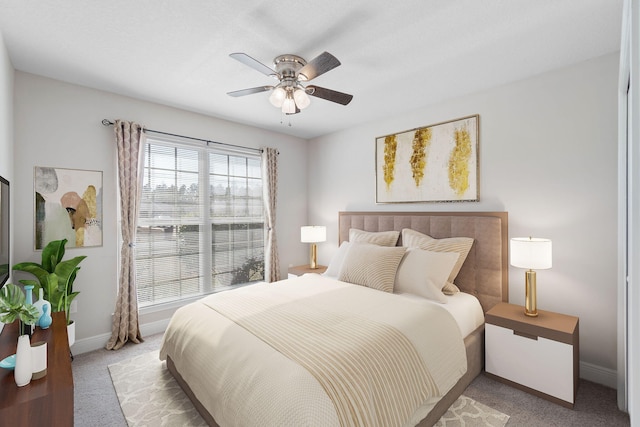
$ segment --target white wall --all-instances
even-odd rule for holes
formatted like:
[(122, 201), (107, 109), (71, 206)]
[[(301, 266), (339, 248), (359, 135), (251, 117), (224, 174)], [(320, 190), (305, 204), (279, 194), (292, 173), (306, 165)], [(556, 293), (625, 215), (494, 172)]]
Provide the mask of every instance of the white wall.
[[(319, 262), (327, 264), (337, 245), (337, 212), (343, 210), (408, 211), (508, 210), (510, 237), (523, 236), (546, 237), (553, 240), (553, 269), (538, 271), (538, 308), (579, 316), (581, 376), (615, 388), (616, 353), (617, 175), (617, 98), (618, 54), (612, 54), (567, 68), (457, 99), (427, 108), (315, 139), (310, 141), (308, 161), (310, 198), (308, 207), (310, 223), (328, 226), (328, 241), (318, 246)], [(375, 189), (374, 142), (376, 137), (473, 114), (480, 114), (480, 203), (435, 203), (375, 205)], [(510, 303), (524, 304), (524, 270), (510, 268)]]
[[(0, 32), (0, 175), (11, 182), (13, 181), (13, 155), (14, 151), (13, 136), (13, 90), (14, 70), (9, 58), (4, 42), (2, 34)], [(10, 205), (10, 218), (14, 218), (13, 211), (13, 202), (14, 196), (12, 189), (10, 193), (11, 200)], [(10, 231), (10, 245), (13, 246), (14, 241), (13, 236)], [(14, 260), (13, 251), (10, 246), (10, 258)]]
[[(288, 258), (299, 250), (299, 227), (306, 222), (306, 178), (305, 163), (307, 148), (304, 140), (134, 99), (99, 91), (21, 72), (15, 72), (15, 166), (13, 185), (15, 221), (13, 222), (15, 238), (13, 263), (31, 260), (40, 262), (41, 252), (33, 250), (34, 234), (33, 166), (45, 166), (103, 171), (104, 206), (103, 247), (81, 248), (68, 248), (68, 256), (85, 254), (89, 257), (83, 261), (74, 289), (79, 290), (77, 313), (71, 315), (76, 321), (76, 344), (73, 350), (77, 353), (104, 346), (111, 330), (111, 314), (114, 308), (117, 288), (117, 259), (119, 252), (117, 245), (115, 145), (112, 127), (106, 127), (101, 124), (102, 118), (133, 120), (144, 124), (151, 129), (256, 148), (263, 146), (276, 147), (279, 151), (279, 180), (277, 230), (282, 274), (286, 277), (286, 267), (294, 261)], [(169, 310), (142, 314), (140, 320), (142, 331), (149, 324), (164, 325), (173, 312)]]

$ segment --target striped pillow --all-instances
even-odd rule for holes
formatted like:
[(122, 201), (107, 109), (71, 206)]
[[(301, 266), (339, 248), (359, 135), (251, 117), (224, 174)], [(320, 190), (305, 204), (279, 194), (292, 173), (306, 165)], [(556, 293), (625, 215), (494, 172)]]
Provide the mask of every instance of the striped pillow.
[(349, 231), (349, 242), (358, 242), (369, 243), (384, 246), (396, 246), (400, 231), (369, 232), (351, 228)]
[(454, 293), (458, 288), (453, 283), (461, 268), (474, 242), (473, 238), (465, 237), (456, 237), (440, 239), (436, 239), (428, 235), (409, 229), (402, 229), (402, 242), (404, 247), (415, 247), (431, 251), (440, 252), (457, 252), (459, 256), (449, 276), (447, 285), (443, 289), (443, 293)]
[(396, 273), (398, 267), (404, 255), (406, 248), (402, 247), (387, 247), (364, 243), (354, 243), (352, 242), (349, 247), (338, 280), (375, 289), (387, 292), (393, 292)]

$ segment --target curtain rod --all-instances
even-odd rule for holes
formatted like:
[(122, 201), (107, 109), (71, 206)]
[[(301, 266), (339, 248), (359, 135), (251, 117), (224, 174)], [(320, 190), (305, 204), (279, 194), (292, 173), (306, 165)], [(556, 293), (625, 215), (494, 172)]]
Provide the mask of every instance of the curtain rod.
[[(143, 132), (147, 133), (148, 132), (164, 135), (182, 138), (203, 142), (210, 144), (215, 144), (238, 148), (245, 150), (249, 150), (258, 152), (262, 153), (264, 149), (259, 149), (230, 144), (221, 142), (192, 137), (160, 131), (150, 129), (142, 128)], [(115, 123), (107, 119), (103, 119), (101, 123), (105, 126), (113, 126)]]

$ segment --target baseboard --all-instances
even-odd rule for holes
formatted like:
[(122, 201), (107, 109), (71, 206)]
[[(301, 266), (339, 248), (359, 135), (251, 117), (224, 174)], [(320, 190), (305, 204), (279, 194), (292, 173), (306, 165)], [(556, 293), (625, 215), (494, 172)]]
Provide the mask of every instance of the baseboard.
[[(75, 355), (81, 354), (104, 348), (111, 336), (111, 333), (106, 333), (91, 337), (82, 339), (76, 339), (75, 343), (71, 348), (71, 352)], [(164, 332), (168, 325), (170, 318), (141, 325), (140, 326), (142, 337)]]
[(617, 388), (617, 371), (581, 361), (580, 364), (580, 378), (615, 389)]

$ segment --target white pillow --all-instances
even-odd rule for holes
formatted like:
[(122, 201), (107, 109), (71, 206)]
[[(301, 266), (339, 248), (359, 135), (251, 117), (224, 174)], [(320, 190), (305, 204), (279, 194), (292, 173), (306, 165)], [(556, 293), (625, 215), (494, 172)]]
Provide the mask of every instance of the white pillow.
[(349, 247), (349, 241), (344, 241), (339, 247), (337, 251), (332, 258), (326, 270), (323, 275), (333, 278), (338, 278), (341, 269), (347, 252)]
[(458, 258), (458, 254), (454, 252), (437, 252), (424, 250), (417, 248), (412, 248), (407, 250), (397, 270), (394, 288), (394, 293), (407, 293), (430, 299), (444, 304), (448, 301), (442, 291), (453, 268)]
[(396, 231), (370, 232), (351, 228), (353, 229), (349, 229), (349, 242), (358, 242), (369, 243), (378, 245), (383, 246), (396, 246), (400, 232)]
[(364, 286), (387, 292), (393, 292), (396, 272), (406, 250), (404, 247), (387, 247), (364, 243), (357, 243), (351, 242), (339, 275), (339, 280), (350, 283)]
[[(451, 286), (454, 280), (458, 274), (473, 244), (473, 238), (465, 237), (456, 237), (440, 239), (436, 239), (428, 235), (409, 229), (402, 229), (402, 244), (406, 247), (415, 247), (431, 251), (442, 252), (453, 252), (458, 253), (458, 258), (449, 276), (448, 281)], [(454, 292), (453, 287), (445, 286), (445, 293), (450, 290)]]

